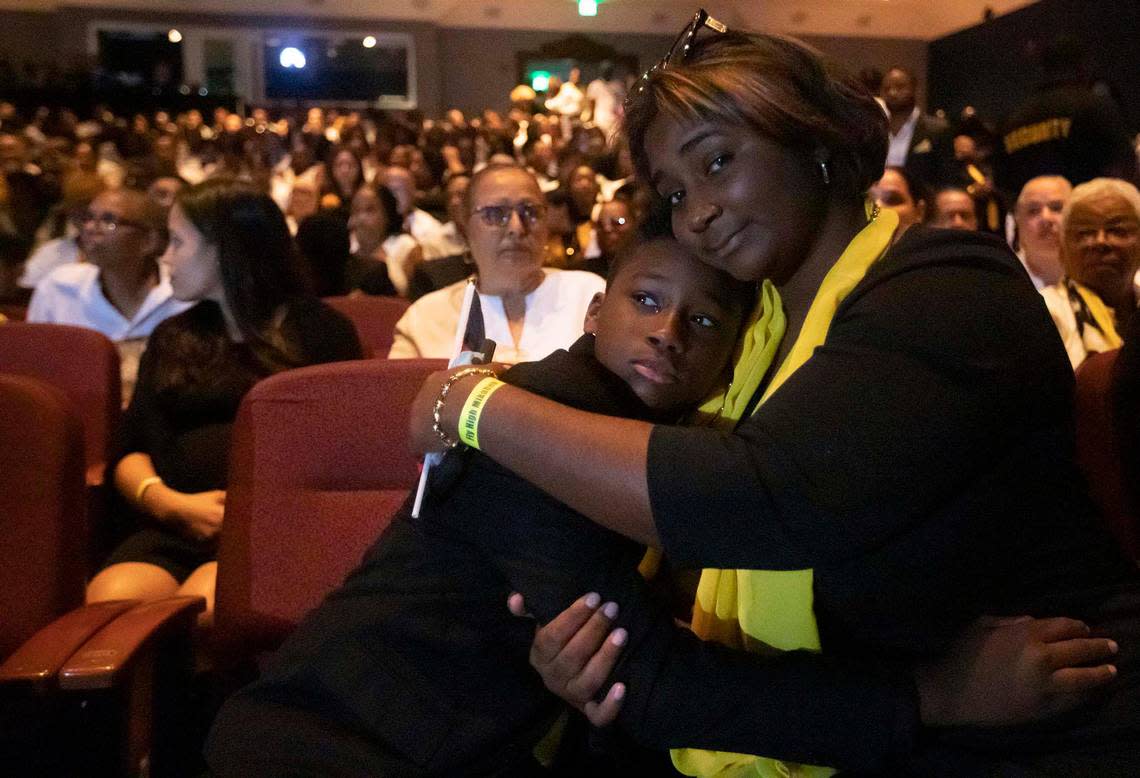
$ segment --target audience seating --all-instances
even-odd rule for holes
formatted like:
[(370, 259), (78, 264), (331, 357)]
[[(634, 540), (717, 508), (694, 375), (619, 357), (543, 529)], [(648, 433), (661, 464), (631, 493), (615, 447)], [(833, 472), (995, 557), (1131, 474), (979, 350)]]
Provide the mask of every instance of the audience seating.
[(54, 700), (58, 672), (74, 652), (101, 627), (126, 610), (131, 603), (108, 603), (97, 609), (82, 609), (86, 571), (86, 506), (82, 424), (63, 391), (35, 378), (0, 373), (0, 513), (5, 519), (0, 554), (0, 765), (19, 771), (54, 773), (62, 766), (51, 754), (44, 754), (44, 744), (60, 733), (60, 710)]
[(1120, 443), (1115, 433), (1112, 400), (1114, 369), (1119, 350), (1089, 356), (1076, 371), (1076, 427), (1078, 460), (1088, 482), (1091, 494), (1106, 520), (1108, 527), (1131, 559), (1140, 560), (1140, 524), (1131, 507), (1125, 487), (1120, 451)]
[(38, 378), (60, 389), (73, 403), (82, 421), (86, 447), (87, 483), (101, 485), (113, 433), (121, 413), (121, 391), (118, 353), (113, 343), (100, 333), (89, 329), (64, 325), (12, 322), (0, 327), (0, 373), (18, 374)]
[(175, 775), (184, 758), (180, 711), (186, 708), (188, 661), (170, 661), (190, 649), (186, 636), (204, 602), (201, 598), (175, 598), (157, 603), (107, 602), (84, 606), (88, 543), (83, 427), (71, 401), (62, 390), (36, 378), (0, 373), (0, 513), (4, 518), (4, 534), (0, 549), (0, 748), (0, 764), (21, 774), (136, 775), (147, 761), (157, 774)]
[(18, 765), (27, 769), (19, 774), (108, 776), (139, 775), (187, 776), (199, 774), (194, 741), (186, 735), (193, 718), (191, 682), (193, 664), (190, 633), (206, 603), (202, 597), (174, 597), (151, 602), (119, 601), (95, 603), (73, 610), (39, 631), (0, 666), (0, 760), (5, 766)]
[(83, 602), (85, 581), (86, 527), (82, 428), (69, 402), (60, 390), (33, 378), (0, 374), (0, 516), (4, 516), (4, 532), (0, 550), (0, 660), (6, 658), (42, 627)]
[(223, 664), (239, 662), (278, 644), (291, 628), (355, 567), (418, 480), (418, 460), (408, 449), (407, 416), (411, 401), (428, 373), (446, 367), (443, 360), (370, 360), (302, 368), (273, 376), (256, 385), (243, 401), (234, 430), (225, 521), (221, 535), (213, 636), (215, 653)]
[(377, 358), (386, 358), (393, 342), (395, 325), (411, 303), (402, 298), (364, 295), (325, 297), (323, 301), (350, 319), (356, 328), (365, 351), (365, 355)]

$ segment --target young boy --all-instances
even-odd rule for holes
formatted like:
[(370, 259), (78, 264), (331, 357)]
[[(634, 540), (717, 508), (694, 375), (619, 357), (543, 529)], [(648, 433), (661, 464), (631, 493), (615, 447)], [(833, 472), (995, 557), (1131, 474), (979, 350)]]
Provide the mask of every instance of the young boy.
[[(419, 520), (405, 508), (342, 587), (306, 618), (265, 669), (260, 680), (233, 697), (221, 711), (207, 746), (208, 764), (217, 775), (524, 775), (538, 767), (531, 753), (561, 712), (561, 703), (547, 692), (527, 661), (533, 628), (508, 614), (505, 604), (510, 591), (526, 591), (528, 606), (541, 621), (549, 620), (587, 590), (630, 602), (622, 593), (644, 585), (635, 571), (646, 549), (588, 521), (475, 450), (457, 450), (445, 458), (432, 480)], [(589, 306), (582, 339), (539, 362), (517, 365), (502, 376), (505, 381), (572, 406), (609, 415), (676, 423), (725, 381), (741, 324), (754, 303), (755, 289), (689, 257), (671, 237), (644, 237), (614, 260), (605, 295), (598, 294)], [(667, 620), (665, 599), (650, 599), (654, 613)]]

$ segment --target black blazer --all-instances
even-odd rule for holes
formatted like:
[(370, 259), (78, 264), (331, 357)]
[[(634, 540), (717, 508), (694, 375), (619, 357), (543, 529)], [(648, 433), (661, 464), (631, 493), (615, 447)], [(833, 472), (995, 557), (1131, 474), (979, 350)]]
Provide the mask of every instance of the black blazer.
[(905, 167), (910, 174), (929, 190), (927, 195), (932, 195), (937, 188), (951, 184), (954, 177), (953, 164), (953, 138), (948, 124), (937, 117), (921, 113), (916, 122), (915, 128), (908, 151)]

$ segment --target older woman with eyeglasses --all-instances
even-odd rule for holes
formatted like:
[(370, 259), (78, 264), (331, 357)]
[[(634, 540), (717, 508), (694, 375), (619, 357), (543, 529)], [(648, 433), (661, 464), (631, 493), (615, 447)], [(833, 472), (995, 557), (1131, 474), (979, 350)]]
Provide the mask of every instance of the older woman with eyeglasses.
[[(594, 273), (556, 270), (542, 267), (547, 234), (544, 199), (536, 179), (527, 170), (511, 165), (490, 166), (480, 171), (472, 179), (466, 195), (464, 225), (475, 269), (486, 336), (497, 344), (494, 361), (508, 363), (537, 360), (573, 343), (581, 334), (587, 306), (595, 293), (604, 291), (604, 281)], [(450, 358), (466, 282), (461, 281), (422, 297), (411, 306), (397, 324), (390, 358)]]
[(1043, 288), (1041, 292), (1075, 370), (1091, 354), (1121, 348), (1122, 336), (1137, 308), (1136, 278), (1140, 263), (1140, 193), (1134, 185), (1120, 179), (1098, 178), (1073, 188), (1061, 214), (1061, 258), (1065, 274), (1056, 284)]

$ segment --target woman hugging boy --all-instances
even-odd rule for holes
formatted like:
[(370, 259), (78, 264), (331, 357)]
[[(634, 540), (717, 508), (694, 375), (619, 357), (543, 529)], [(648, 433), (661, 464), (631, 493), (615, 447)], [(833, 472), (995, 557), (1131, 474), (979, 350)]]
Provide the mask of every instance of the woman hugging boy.
[[(548, 621), (588, 590), (611, 600), (647, 603), (639, 613), (626, 613), (631, 641), (672, 639), (669, 599), (662, 592), (646, 598), (626, 595), (649, 586), (638, 572), (645, 548), (584, 518), (474, 449), (455, 449), (436, 470), (418, 520), (410, 516), (410, 500), (343, 586), (306, 618), (265, 669), (259, 681), (235, 695), (221, 711), (207, 748), (208, 763), (218, 775), (322, 774), (519, 774), (536, 766), (533, 752), (563, 710), (527, 663), (533, 628), (508, 613), (505, 604), (510, 591), (526, 591), (528, 607), (541, 622)], [(615, 259), (604, 292), (589, 305), (582, 337), (568, 349), (509, 369), (501, 380), (573, 407), (619, 417), (675, 424), (728, 381), (735, 342), (756, 300), (756, 288), (694, 259), (668, 234), (648, 228)]]

